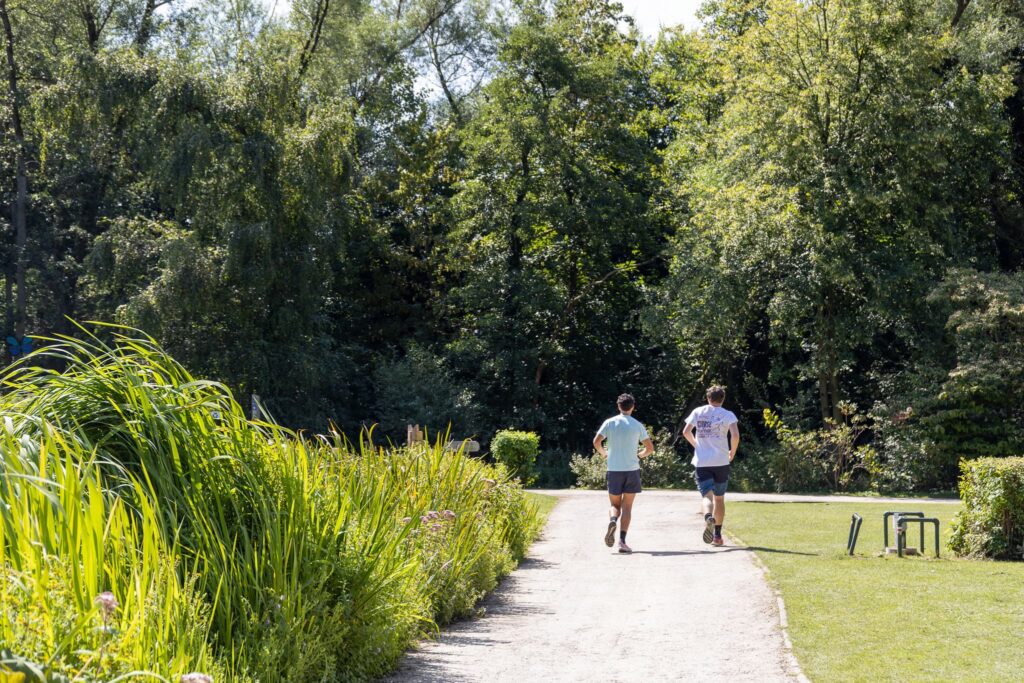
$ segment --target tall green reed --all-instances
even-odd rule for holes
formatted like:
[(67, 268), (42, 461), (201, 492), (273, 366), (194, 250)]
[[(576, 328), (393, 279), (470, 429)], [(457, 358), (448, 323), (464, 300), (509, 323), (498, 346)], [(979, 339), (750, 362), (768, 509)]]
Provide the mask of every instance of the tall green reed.
[[(52, 534), (62, 525), (92, 541), (54, 545), (52, 553), (72, 576), (74, 614), (87, 615), (100, 585), (152, 587), (157, 580), (177, 582), (154, 598), (122, 603), (123, 614), (145, 614), (155, 603), (172, 615), (187, 608), (197, 612), (216, 664), (200, 649), (193, 658), (145, 647), (146, 637), (192, 650), (196, 644), (174, 630), (155, 635), (138, 630), (137, 661), (152, 657), (152, 670), (175, 671), (204, 666), (228, 680), (364, 680), (384, 673), (416, 636), (433, 623), (470, 613), (476, 600), (523, 554), (536, 529), (536, 514), (521, 491), (501, 470), (435, 445), (407, 450), (376, 448), (367, 433), (354, 446), (341, 439), (309, 439), (270, 423), (251, 423), (225, 386), (195, 379), (147, 337), (115, 328), (111, 345), (93, 336), (54, 339), (41, 354), (61, 371), (23, 363), (3, 376), (6, 441), (0, 443), (5, 462), (21, 463), (2, 500), (18, 495), (13, 487), (33, 480), (43, 498), (60, 496), (66, 506), (77, 500), (85, 517), (55, 517), (41, 504), (19, 514), (20, 526), (5, 530), (3, 563), (15, 577), (34, 546), (31, 533)], [(101, 528), (105, 544), (131, 530), (132, 547), (111, 549), (96, 540)], [(35, 460), (11, 456), (16, 445), (41, 443)], [(52, 642), (37, 655), (58, 659), (63, 652)], [(102, 554), (110, 568), (98, 579), (96, 566)], [(47, 564), (37, 557), (33, 568)], [(59, 469), (59, 481), (48, 477)]]

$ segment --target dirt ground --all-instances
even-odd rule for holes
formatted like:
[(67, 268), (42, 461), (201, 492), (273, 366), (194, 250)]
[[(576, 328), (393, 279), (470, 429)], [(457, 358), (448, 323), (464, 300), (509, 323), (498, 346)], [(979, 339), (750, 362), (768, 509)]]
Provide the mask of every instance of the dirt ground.
[(602, 492), (549, 492), (560, 497), (543, 535), (524, 562), (483, 604), (487, 613), (481, 618), (454, 624), (407, 656), (397, 673), (387, 680), (397, 683), (420, 681), (643, 681), (790, 681), (800, 676), (786, 648), (778, 602), (749, 550), (737, 547), (714, 548), (703, 543), (699, 499), (695, 492), (650, 491), (638, 495), (628, 539), (635, 553), (623, 556), (603, 544), (608, 496)]

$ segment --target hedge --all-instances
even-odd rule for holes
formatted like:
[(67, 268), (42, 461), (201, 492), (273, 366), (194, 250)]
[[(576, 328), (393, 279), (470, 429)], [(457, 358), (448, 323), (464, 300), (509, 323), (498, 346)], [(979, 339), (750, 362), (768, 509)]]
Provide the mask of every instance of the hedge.
[(498, 431), (491, 443), (492, 454), (497, 462), (503, 464), (511, 475), (519, 478), (523, 486), (528, 486), (534, 483), (537, 477), (535, 465), (539, 449), (539, 436), (533, 432), (513, 430), (509, 429)]
[(989, 457), (973, 460), (962, 460), (959, 487), (963, 507), (954, 520), (949, 548), (959, 555), (997, 559), (1024, 560), (1024, 457)]

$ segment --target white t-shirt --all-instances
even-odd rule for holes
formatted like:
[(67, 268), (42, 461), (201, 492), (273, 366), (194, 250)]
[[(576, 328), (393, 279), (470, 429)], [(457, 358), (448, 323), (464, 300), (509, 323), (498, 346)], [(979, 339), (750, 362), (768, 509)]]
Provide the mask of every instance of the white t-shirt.
[(686, 424), (695, 426), (696, 448), (691, 464), (698, 467), (712, 467), (730, 464), (728, 438), (729, 427), (738, 422), (737, 418), (734, 413), (721, 407), (706, 404), (695, 409), (686, 419)]

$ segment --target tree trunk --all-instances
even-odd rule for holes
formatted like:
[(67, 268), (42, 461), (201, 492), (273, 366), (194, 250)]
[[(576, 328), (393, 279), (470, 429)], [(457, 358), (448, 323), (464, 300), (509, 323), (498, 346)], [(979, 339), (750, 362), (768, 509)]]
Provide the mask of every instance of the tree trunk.
[(832, 418), (838, 426), (843, 420), (842, 412), (840, 407), (841, 399), (836, 369), (833, 365), (830, 375), (830, 394), (831, 400)]
[(24, 337), (26, 321), (26, 298), (25, 283), (27, 230), (26, 226), (27, 192), (26, 148), (20, 113), (20, 102), (13, 39), (13, 33), (6, 0), (0, 0), (0, 13), (6, 40), (6, 53), (8, 72), (8, 84), (11, 107), (12, 130), (16, 147), (16, 198), (11, 212), (16, 234), (15, 269), (16, 290), (15, 317), (15, 336), (20, 340)]
[(823, 423), (827, 420), (830, 415), (829, 397), (828, 396), (829, 382), (828, 375), (820, 370), (818, 377), (819, 400), (820, 406), (820, 412), (822, 417)]
[(139, 53), (143, 53), (148, 45), (149, 40), (152, 34), (152, 24), (156, 6), (156, 0), (146, 0), (140, 23), (134, 40), (135, 48)]
[(428, 34), (429, 47), (431, 54), (431, 59), (438, 77), (439, 82), (443, 93), (451, 108), (457, 124), (461, 127), (464, 123), (463, 117), (460, 104), (454, 93), (451, 89), (444, 72), (441, 58), (437, 48), (437, 40), (436, 29), (432, 28)]
[(951, 21), (951, 28), (955, 30), (958, 26), (962, 18), (965, 11), (970, 4), (972, 0), (957, 0), (955, 13)]
[(14, 316), (13, 305), (13, 284), (15, 276), (14, 268), (9, 265), (4, 275), (5, 277), (5, 319), (4, 334), (9, 334), (13, 327), (13, 320)]

